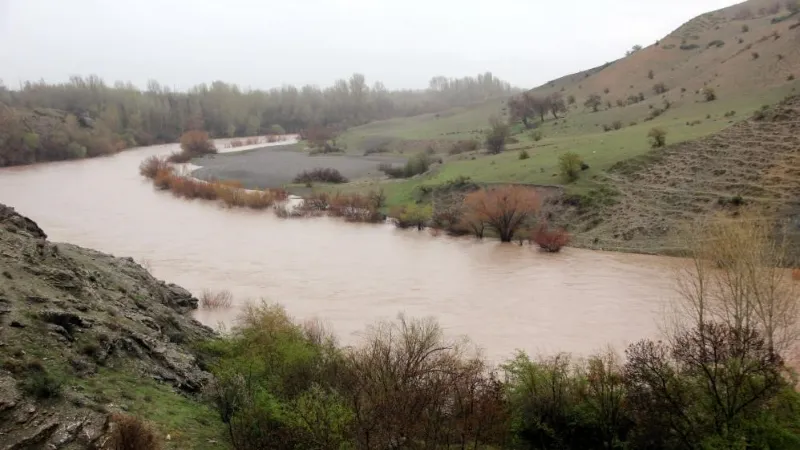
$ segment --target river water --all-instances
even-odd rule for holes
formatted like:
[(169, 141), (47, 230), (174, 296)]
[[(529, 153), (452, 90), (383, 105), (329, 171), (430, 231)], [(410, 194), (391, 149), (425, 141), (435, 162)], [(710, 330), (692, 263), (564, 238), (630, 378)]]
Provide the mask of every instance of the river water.
[[(355, 225), (329, 218), (281, 220), (270, 213), (226, 208), (203, 200), (182, 201), (165, 192), (158, 192), (138, 174), (138, 164), (147, 156), (171, 153), (177, 146), (165, 145), (130, 150), (110, 157), (21, 167), (0, 170), (0, 201), (37, 221), (53, 241), (67, 242), (146, 262), (156, 276), (198, 293), (204, 288), (231, 290), (237, 305), (262, 299), (283, 304), (296, 319), (320, 318), (332, 328), (344, 343), (351, 343), (369, 324), (404, 313), (411, 317), (435, 317), (450, 335), (466, 335), (496, 362), (522, 349), (534, 354), (564, 351), (584, 354), (612, 346), (619, 350), (637, 339), (657, 336), (667, 302), (674, 295), (671, 258), (567, 249), (558, 254), (544, 254), (527, 247), (463, 238), (435, 237), (425, 231), (396, 230), (392, 225)], [(226, 311), (197, 311), (196, 318), (207, 325), (230, 324), (239, 311), (238, 306)]]

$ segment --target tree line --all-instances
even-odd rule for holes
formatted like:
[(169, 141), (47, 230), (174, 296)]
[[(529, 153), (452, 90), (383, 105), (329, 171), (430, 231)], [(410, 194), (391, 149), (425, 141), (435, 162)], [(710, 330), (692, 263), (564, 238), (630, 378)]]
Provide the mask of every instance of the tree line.
[(176, 141), (185, 130), (203, 129), (213, 137), (249, 136), (280, 132), (298, 132), (313, 126), (343, 128), (392, 117), (416, 115), (511, 95), (519, 90), (488, 72), (477, 76), (452, 79), (437, 76), (431, 80), (429, 88), (420, 90), (388, 90), (380, 81), (369, 86), (363, 74), (354, 74), (348, 79), (337, 80), (331, 87), (305, 86), (288, 86), (267, 90), (252, 90), (219, 81), (196, 86), (184, 92), (174, 90), (155, 81), (150, 81), (144, 90), (130, 83), (116, 82), (112, 86), (97, 76), (72, 77), (65, 83), (27, 82), (14, 91), (0, 84), (0, 166), (48, 160), (77, 158), (113, 152), (126, 147)]

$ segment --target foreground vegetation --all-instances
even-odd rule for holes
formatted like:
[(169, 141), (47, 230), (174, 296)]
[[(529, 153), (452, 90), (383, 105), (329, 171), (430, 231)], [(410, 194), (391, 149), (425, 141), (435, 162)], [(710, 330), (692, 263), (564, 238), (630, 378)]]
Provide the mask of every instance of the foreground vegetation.
[(782, 246), (775, 244), (768, 225), (750, 218), (743, 220), (721, 219), (694, 229), (693, 264), (680, 274), (681, 299), (674, 304), (664, 341), (642, 340), (628, 347), (622, 360), (611, 350), (580, 360), (565, 354), (533, 359), (522, 352), (496, 369), (487, 365), (468, 341), (449, 339), (434, 321), (403, 318), (369, 327), (358, 345), (343, 348), (319, 322), (294, 323), (280, 306), (265, 304), (250, 306), (230, 334), (205, 344), (203, 351), (216, 379), (207, 392), (227, 429), (230, 443), (236, 449), (287, 448), (524, 448), (547, 449), (622, 448), (649, 449), (717, 449), (750, 448), (791, 449), (800, 447), (799, 395), (794, 389), (796, 379), (781, 357), (797, 340), (798, 290), (784, 272), (772, 266), (783, 259)]

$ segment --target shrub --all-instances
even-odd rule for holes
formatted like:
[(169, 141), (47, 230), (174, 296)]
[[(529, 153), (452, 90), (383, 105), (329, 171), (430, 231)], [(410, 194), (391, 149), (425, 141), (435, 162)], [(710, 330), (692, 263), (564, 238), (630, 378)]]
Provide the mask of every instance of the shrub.
[(568, 152), (563, 154), (559, 158), (559, 168), (561, 175), (569, 181), (575, 181), (578, 177), (581, 170), (582, 158), (577, 154), (573, 152)]
[(618, 120), (617, 120), (612, 123), (613, 130), (620, 130), (623, 126), (623, 125), (622, 121)]
[(235, 148), (241, 147), (245, 145), (245, 144), (242, 140), (238, 139), (234, 139), (229, 142), (230, 147)]
[(685, 51), (693, 50), (699, 48), (699, 45), (695, 44), (682, 44), (680, 47), (681, 50), (687, 50)]
[(661, 128), (652, 128), (648, 133), (648, 137), (651, 145), (653, 148), (657, 148), (665, 146), (666, 142), (666, 136), (667, 132)]
[(272, 135), (285, 135), (286, 133), (285, 129), (280, 125), (278, 124), (271, 124), (267, 130), (267, 134)]
[(568, 244), (571, 238), (568, 232), (562, 228), (554, 229), (549, 229), (547, 225), (543, 223), (534, 231), (531, 238), (542, 250), (553, 253), (558, 252), (565, 246)]
[(736, 115), (736, 111), (732, 110), (725, 113), (724, 116), (725, 117), (727, 118), (732, 117)]
[(751, 55), (753, 60), (755, 60), (759, 58), (760, 56), (761, 55), (757, 52), (752, 52), (752, 54)]
[(576, 99), (574, 95), (568, 95), (567, 98), (567, 103), (570, 105), (572, 105), (576, 103)]
[(667, 86), (662, 82), (658, 83), (656, 83), (653, 87), (653, 91), (657, 94), (662, 94), (668, 91)]
[(476, 151), (479, 146), (479, 141), (472, 139), (467, 140), (461, 140), (454, 143), (448, 151), (448, 154), (452, 155), (459, 154), (467, 152)]
[(724, 41), (718, 40), (713, 40), (715, 41), (711, 41), (707, 46), (707, 48), (715, 47), (719, 48), (724, 46), (725, 45)]
[(489, 153), (494, 154), (500, 154), (505, 148), (506, 142), (510, 133), (510, 129), (508, 125), (501, 120), (493, 116), (490, 120), (490, 129), (486, 135), (486, 146)]
[(539, 130), (535, 130), (530, 133), (530, 137), (534, 140), (533, 141), (537, 142), (543, 139), (543, 133)]
[(502, 242), (511, 242), (515, 234), (539, 209), (541, 205), (541, 200), (535, 190), (520, 186), (504, 186), (491, 189), (482, 189), (468, 193), (464, 200), (465, 220), (470, 223), (469, 227), (475, 229), (480, 225), (480, 230), (485, 226), (495, 231)]
[(711, 87), (704, 87), (702, 91), (702, 94), (707, 102), (716, 101), (717, 97), (715, 90)]
[(113, 414), (110, 421), (113, 423), (111, 435), (106, 447), (110, 450), (159, 450), (162, 448), (156, 432), (151, 426), (138, 417), (120, 414)]
[(215, 292), (205, 288), (200, 295), (200, 307), (204, 309), (210, 309), (208, 310), (231, 308), (233, 300), (232, 292), (225, 290)]
[(304, 183), (303, 184), (316, 182), (329, 183), (333, 183), (337, 184), (342, 183), (347, 183), (348, 179), (341, 174), (338, 170), (330, 168), (318, 168), (316, 169), (303, 171), (294, 178), (293, 182), (296, 183)]
[(409, 205), (407, 206), (393, 207), (389, 214), (393, 218), (395, 219), (395, 225), (399, 228), (404, 229), (414, 227), (421, 231), (430, 220), (432, 215), (432, 207), (429, 205), (424, 206), (416, 205)]
[(652, 80), (653, 78), (654, 80), (654, 72), (653, 70), (649, 70), (648, 73), (648, 78)]
[(432, 161), (428, 155), (424, 153), (419, 153), (408, 160), (406, 164), (402, 167), (396, 167), (391, 164), (385, 163), (379, 165), (377, 168), (391, 178), (409, 178), (426, 172), (432, 163)]
[(324, 142), (312, 148), (309, 154), (312, 155), (324, 154), (343, 153), (344, 149), (336, 146), (335, 143)]
[(180, 139), (180, 145), (182, 152), (192, 156), (193, 157), (216, 153), (217, 150), (207, 132), (199, 130), (191, 130), (183, 134)]
[(745, 24), (746, 25), (742, 25), (741, 30), (744, 34), (745, 33), (749, 32), (749, 26)]
[(171, 170), (168, 162), (165, 158), (156, 156), (151, 156), (142, 161), (139, 167), (139, 174), (150, 179), (155, 179), (159, 172), (170, 172)]
[(525, 160), (530, 158), (530, 156), (526, 149), (522, 149), (524, 150), (521, 150), (518, 156), (518, 159), (521, 160)]
[(612, 130), (612, 127), (610, 125), (606, 124), (602, 124), (601, 126), (602, 126), (604, 132), (608, 132)]
[(789, 76), (788, 74), (787, 81), (791, 81), (795, 80), (795, 76), (794, 74), (790, 74)]
[(28, 363), (28, 374), (21, 383), (21, 389), (27, 394), (41, 400), (55, 398), (60, 397), (62, 390), (62, 381), (48, 373), (41, 363), (33, 364)]
[(602, 104), (602, 98), (597, 94), (591, 94), (584, 103), (587, 108), (591, 108), (593, 112), (597, 112)]

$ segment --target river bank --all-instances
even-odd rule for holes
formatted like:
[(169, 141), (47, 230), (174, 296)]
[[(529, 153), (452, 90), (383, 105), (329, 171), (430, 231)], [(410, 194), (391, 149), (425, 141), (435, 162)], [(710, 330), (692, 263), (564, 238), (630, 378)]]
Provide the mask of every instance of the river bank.
[(280, 143), (244, 149), (229, 149), (223, 154), (210, 155), (192, 160), (192, 164), (199, 167), (192, 172), (192, 176), (202, 179), (234, 180), (249, 188), (281, 188), (293, 182), (294, 178), (303, 171), (329, 168), (337, 170), (346, 178), (353, 179), (382, 176), (378, 168), (378, 164), (401, 164), (405, 162), (405, 158), (394, 156), (357, 156), (340, 154), (310, 155), (297, 149), (295, 140), (284, 143)]

